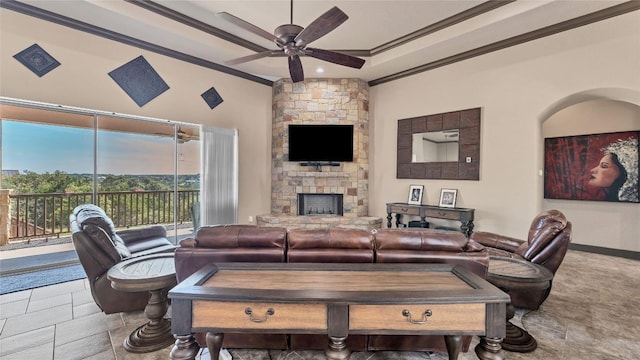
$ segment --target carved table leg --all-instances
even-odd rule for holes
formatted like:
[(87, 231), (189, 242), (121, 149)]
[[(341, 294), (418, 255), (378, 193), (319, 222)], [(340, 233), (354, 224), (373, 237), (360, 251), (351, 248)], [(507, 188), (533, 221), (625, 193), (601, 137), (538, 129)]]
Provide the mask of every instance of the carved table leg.
[(325, 353), (327, 359), (332, 360), (344, 360), (350, 358), (350, 351), (346, 347), (346, 337), (337, 337), (329, 336), (329, 346)]
[(215, 360), (219, 359), (219, 356), (222, 346), (224, 335), (223, 333), (216, 333), (206, 332), (206, 342), (208, 350), (210, 355), (210, 359)]
[(501, 346), (502, 339), (498, 338), (493, 338), (481, 337), (480, 342), (475, 348), (475, 352), (479, 359), (484, 360), (504, 360), (505, 356)]
[(194, 337), (190, 334), (191, 335), (174, 335), (176, 340), (174, 345), (170, 353), (170, 360), (195, 360), (195, 357), (200, 349), (196, 342)]
[(502, 343), (502, 348), (508, 351), (524, 353), (534, 351), (537, 347), (537, 341), (525, 330), (511, 323), (511, 319), (515, 316), (515, 307), (510, 303), (508, 303), (506, 312), (507, 316), (506, 329), (506, 336)]
[(462, 336), (458, 335), (452, 336), (454, 335), (448, 335), (444, 337), (449, 359), (450, 360), (457, 360), (462, 348)]
[(150, 291), (150, 298), (145, 308), (145, 314), (149, 321), (132, 332), (124, 341), (123, 346), (127, 351), (135, 353), (144, 353), (156, 351), (166, 347), (174, 343), (174, 338), (171, 332), (171, 320), (163, 318), (168, 308), (168, 304), (166, 294), (162, 289)]
[(392, 214), (390, 213), (388, 213), (387, 218), (387, 228), (391, 228), (392, 224)]
[(463, 233), (468, 237), (470, 236), (473, 230), (474, 226), (474, 225), (473, 221), (469, 220), (471, 221), (463, 221), (461, 222), (461, 226), (460, 228), (462, 233)]
[(402, 214), (397, 213), (396, 216), (396, 228), (399, 228), (401, 223), (402, 223), (401, 221), (402, 217)]

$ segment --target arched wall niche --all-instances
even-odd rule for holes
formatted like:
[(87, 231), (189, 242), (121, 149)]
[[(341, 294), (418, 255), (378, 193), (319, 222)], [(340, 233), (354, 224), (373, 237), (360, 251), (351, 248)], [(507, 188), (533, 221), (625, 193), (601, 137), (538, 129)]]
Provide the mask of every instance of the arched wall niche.
[(570, 106), (587, 101), (603, 99), (614, 100), (631, 103), (640, 106), (640, 91), (631, 89), (615, 88), (601, 88), (597, 89), (592, 89), (569, 95), (559, 100), (552, 104), (543, 111), (539, 117), (539, 122), (542, 124), (549, 118), (558, 112)]
[(540, 124), (540, 133), (539, 150), (537, 156), (539, 169), (538, 186), (538, 199), (540, 211), (554, 208), (562, 211), (573, 224), (573, 244), (606, 249), (612, 249), (613, 254), (617, 251), (640, 252), (640, 203), (615, 203), (599, 201), (585, 201), (544, 199), (544, 179), (543, 175), (544, 161), (544, 139), (548, 137), (579, 135), (609, 132), (640, 130), (640, 91), (630, 89), (610, 88), (599, 88), (585, 91), (569, 95), (553, 103), (542, 112), (539, 118)]

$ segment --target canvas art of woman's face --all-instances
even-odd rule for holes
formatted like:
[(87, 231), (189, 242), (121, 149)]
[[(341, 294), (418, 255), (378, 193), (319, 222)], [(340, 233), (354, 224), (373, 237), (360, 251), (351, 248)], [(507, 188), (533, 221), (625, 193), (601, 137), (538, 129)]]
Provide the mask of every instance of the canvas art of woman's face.
[(621, 174), (619, 167), (614, 163), (610, 155), (605, 155), (600, 161), (597, 166), (590, 170), (591, 175), (588, 184), (595, 187), (606, 188), (610, 187), (613, 183)]

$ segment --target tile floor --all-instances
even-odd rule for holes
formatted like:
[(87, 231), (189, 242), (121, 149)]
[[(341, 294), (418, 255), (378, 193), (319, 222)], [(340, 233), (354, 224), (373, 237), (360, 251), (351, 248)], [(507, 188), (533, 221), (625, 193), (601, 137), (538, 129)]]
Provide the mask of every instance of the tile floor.
[[(516, 324), (521, 324), (537, 338), (539, 346), (536, 351), (526, 354), (506, 352), (506, 359), (633, 360), (640, 354), (640, 276), (640, 261), (574, 251), (569, 251), (554, 280), (553, 291), (540, 310), (533, 312), (518, 311)], [(0, 359), (5, 360), (28, 360), (33, 359), (54, 360), (145, 360), (168, 359), (170, 348), (147, 354), (131, 354), (123, 349), (121, 340), (146, 319), (142, 312), (105, 315), (94, 304), (85, 279), (0, 296)], [(230, 350), (234, 360), (279, 360), (324, 359), (323, 353), (316, 351), (307, 352)], [(351, 360), (387, 360), (395, 359), (418, 360), (442, 360), (447, 358), (445, 353), (405, 352), (353, 353)], [(460, 360), (476, 359), (475, 353), (471, 350), (460, 355)], [(210, 359), (205, 351), (197, 357), (201, 360)], [(478, 343), (475, 337), (472, 346)]]

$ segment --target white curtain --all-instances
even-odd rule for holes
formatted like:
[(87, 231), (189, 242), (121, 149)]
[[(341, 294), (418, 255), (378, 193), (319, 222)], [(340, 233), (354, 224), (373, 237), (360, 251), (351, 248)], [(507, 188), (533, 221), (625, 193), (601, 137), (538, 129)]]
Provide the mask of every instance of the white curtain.
[(237, 224), (238, 194), (238, 150), (237, 145), (238, 133), (236, 129), (225, 129), (202, 126), (201, 131), (202, 152), (201, 156), (202, 164), (200, 197), (201, 225)]

